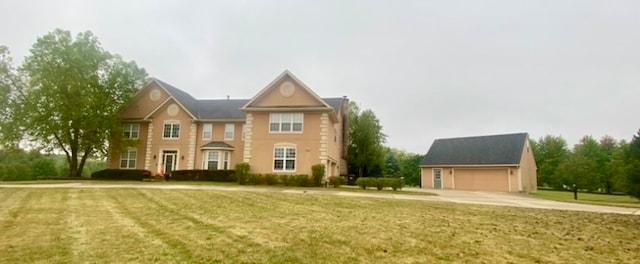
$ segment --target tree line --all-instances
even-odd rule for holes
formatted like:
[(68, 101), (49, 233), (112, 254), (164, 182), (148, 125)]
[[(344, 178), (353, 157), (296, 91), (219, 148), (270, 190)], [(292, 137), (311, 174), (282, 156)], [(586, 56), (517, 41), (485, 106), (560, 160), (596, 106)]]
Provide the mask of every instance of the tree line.
[[(15, 181), (60, 178), (64, 178), (68, 176), (69, 169), (67, 165), (65, 157), (60, 155), (47, 155), (34, 150), (33, 151), (15, 150), (10, 151), (0, 150), (0, 181)], [(107, 166), (104, 161), (89, 159), (83, 172), (83, 177), (88, 177), (93, 172), (103, 169)]]
[(574, 184), (576, 188), (591, 192), (616, 193), (626, 193), (638, 196), (640, 181), (640, 130), (629, 143), (625, 139), (617, 140), (610, 136), (606, 135), (597, 140), (590, 136), (585, 136), (569, 150), (566, 140), (559, 136), (548, 135), (535, 140), (530, 141), (534, 153), (537, 166), (538, 185), (543, 188), (549, 188), (561, 190), (573, 188)]

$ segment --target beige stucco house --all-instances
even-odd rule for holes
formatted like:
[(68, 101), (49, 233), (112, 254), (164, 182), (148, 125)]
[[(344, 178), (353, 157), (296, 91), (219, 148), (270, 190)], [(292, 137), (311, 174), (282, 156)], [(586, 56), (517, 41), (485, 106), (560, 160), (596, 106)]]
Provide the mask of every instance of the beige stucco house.
[(537, 190), (537, 169), (532, 151), (529, 142), (528, 134), (524, 133), (512, 134), (442, 139), (435, 140), (421, 164), (421, 188), (466, 190), (479, 191), (522, 192), (529, 192)]
[(161, 173), (168, 173), (175, 170), (204, 169), (233, 169), (236, 163), (249, 162), (253, 173), (300, 174), (311, 174), (311, 165), (325, 164), (327, 177), (347, 174), (346, 147), (348, 140), (347, 117), (348, 101), (346, 97), (322, 98), (287, 70), (280, 75), (251, 99), (196, 99), (184, 91), (157, 79), (152, 79), (121, 112), (125, 137), (139, 142), (134, 146), (121, 150), (115, 149), (111, 150), (108, 163), (110, 168), (129, 169), (143, 169)]

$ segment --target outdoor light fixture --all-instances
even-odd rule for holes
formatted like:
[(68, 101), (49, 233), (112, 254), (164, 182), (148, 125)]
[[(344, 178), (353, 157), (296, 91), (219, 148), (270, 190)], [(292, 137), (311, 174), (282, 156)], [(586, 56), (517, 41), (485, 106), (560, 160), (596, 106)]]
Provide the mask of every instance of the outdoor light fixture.
[(153, 155), (153, 159), (155, 160), (156, 159), (156, 155)]

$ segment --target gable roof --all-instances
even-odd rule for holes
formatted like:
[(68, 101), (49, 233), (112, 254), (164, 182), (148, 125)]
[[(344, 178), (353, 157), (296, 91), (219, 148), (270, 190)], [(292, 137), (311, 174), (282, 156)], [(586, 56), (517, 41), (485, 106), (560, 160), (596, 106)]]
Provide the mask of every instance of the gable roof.
[(267, 92), (273, 88), (276, 83), (288, 76), (295, 82), (298, 84), (318, 101), (322, 104), (322, 107), (333, 108), (329, 105), (312, 90), (305, 84), (289, 71), (285, 69), (283, 73), (282, 73), (271, 82), (257, 94), (245, 104), (242, 108), (243, 109), (251, 108), (252, 104), (267, 94)]
[(522, 154), (525, 143), (528, 138), (528, 133), (483, 136), (441, 139), (436, 139), (420, 164), (424, 166), (443, 165), (505, 165), (520, 164)]
[(197, 100), (189, 94), (167, 83), (155, 78), (152, 79), (159, 84), (163, 88), (184, 108), (187, 110), (192, 117), (197, 117)]
[[(245, 119), (245, 114), (241, 109), (249, 104), (251, 100), (255, 100), (256, 96), (254, 99), (197, 99), (186, 92), (174, 86), (156, 78), (152, 78), (152, 82), (155, 82), (180, 104), (194, 119), (201, 120), (241, 120)], [(333, 98), (317, 98), (327, 107), (334, 110), (337, 114), (340, 111), (344, 98), (337, 97)], [(289, 75), (302, 85), (293, 75)], [(311, 94), (317, 97), (316, 94), (309, 90)], [(287, 73), (290, 74), (287, 70), (283, 74)], [(161, 107), (159, 106), (154, 112)], [(282, 77), (281, 75), (276, 81)]]

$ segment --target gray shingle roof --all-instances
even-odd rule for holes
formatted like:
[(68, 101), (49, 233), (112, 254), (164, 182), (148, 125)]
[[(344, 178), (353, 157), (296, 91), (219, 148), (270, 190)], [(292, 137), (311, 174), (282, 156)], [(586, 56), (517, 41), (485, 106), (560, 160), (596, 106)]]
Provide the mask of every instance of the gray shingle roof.
[(344, 99), (342, 98), (322, 98), (325, 102), (333, 108), (336, 113), (339, 113)]
[(202, 148), (229, 148), (233, 149), (234, 148), (233, 146), (226, 143), (227, 142), (217, 141), (213, 141), (206, 144), (201, 147)]
[(197, 102), (198, 100), (193, 97), (189, 94), (167, 83), (157, 79), (156, 80), (182, 105), (194, 116), (197, 117)]
[(204, 100), (198, 100), (197, 105), (198, 113), (197, 117), (200, 119), (210, 120), (213, 119), (217, 120), (234, 119), (245, 119), (245, 113), (239, 109), (249, 101), (246, 99), (206, 99)]
[(435, 140), (422, 162), (421, 165), (429, 166), (436, 165), (492, 165), (519, 164), (525, 142), (528, 137), (527, 133), (519, 133), (515, 134), (496, 135), (458, 138), (439, 139)]
[[(245, 113), (239, 109), (249, 102), (249, 99), (196, 99), (189, 94), (167, 83), (157, 79), (154, 79), (159, 83), (182, 105), (194, 116), (198, 119), (205, 120), (237, 120), (245, 118)], [(343, 98), (321, 98), (333, 108), (336, 113), (340, 111)]]

